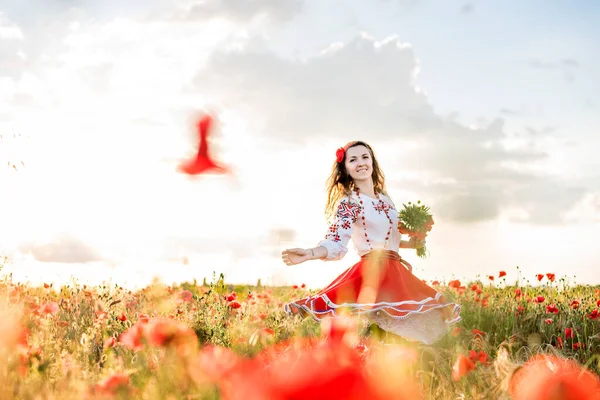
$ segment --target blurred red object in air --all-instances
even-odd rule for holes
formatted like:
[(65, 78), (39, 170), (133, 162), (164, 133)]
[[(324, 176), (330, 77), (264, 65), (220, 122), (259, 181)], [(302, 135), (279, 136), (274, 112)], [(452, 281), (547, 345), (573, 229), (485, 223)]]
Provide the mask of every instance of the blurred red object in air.
[(194, 175), (212, 172), (213, 173), (226, 173), (230, 171), (225, 167), (215, 163), (209, 154), (208, 143), (207, 139), (209, 131), (213, 123), (213, 118), (208, 115), (201, 117), (197, 125), (199, 136), (199, 145), (197, 154), (195, 158), (184, 162), (179, 165), (178, 171), (190, 175)]

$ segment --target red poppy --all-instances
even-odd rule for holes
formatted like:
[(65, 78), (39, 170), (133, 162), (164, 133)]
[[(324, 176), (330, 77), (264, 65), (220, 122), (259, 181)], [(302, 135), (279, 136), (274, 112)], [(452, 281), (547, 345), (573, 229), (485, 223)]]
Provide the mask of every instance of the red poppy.
[(104, 348), (112, 348), (115, 346), (116, 342), (116, 341), (115, 337), (111, 336), (112, 337), (107, 338), (104, 343)]
[(232, 301), (236, 299), (237, 298), (237, 294), (234, 292), (230, 293), (230, 294), (226, 296), (226, 300), (228, 301)]
[(483, 351), (476, 352), (475, 350), (469, 350), (469, 359), (475, 363), (478, 362), (483, 364), (487, 362), (488, 358), (488, 355)]
[(434, 224), (434, 221), (432, 216), (429, 216), (428, 220), (426, 221), (424, 225), (427, 231), (429, 232), (431, 231)]
[(185, 291), (180, 292), (178, 296), (178, 300), (181, 302), (191, 302), (193, 297), (192, 293), (188, 290), (183, 290)]
[(2, 315), (2, 324), (0, 324), (0, 351), (4, 348), (8, 349), (12, 349), (15, 347), (20, 347), (24, 349), (28, 348), (29, 344), (30, 331), (15, 316), (11, 317), (7, 315)]
[(40, 305), (39, 311), (41, 315), (54, 314), (58, 312), (59, 311), (59, 307), (58, 303), (54, 302), (47, 302), (49, 303), (44, 303), (41, 307)]
[(448, 283), (448, 287), (452, 288), (457, 289), (461, 286), (460, 280), (453, 280)]
[(467, 375), (476, 368), (475, 363), (469, 358), (461, 354), (458, 356), (456, 361), (452, 369), (452, 374), (453, 380), (458, 381), (463, 377)]
[(269, 336), (274, 335), (275, 332), (274, 331), (272, 328), (263, 328), (261, 331), (262, 334), (265, 335)]
[[(249, 360), (244, 360), (226, 352), (222, 361), (217, 359), (210, 363), (206, 360), (197, 363), (198, 368), (193, 368), (195, 376), (201, 368), (213, 376), (217, 382), (221, 395), (225, 398), (232, 400), (242, 399), (247, 400), (270, 399), (276, 400), (293, 399), (327, 399), (340, 398), (353, 400), (364, 399), (411, 399), (422, 398), (419, 388), (402, 367), (398, 368), (390, 362), (397, 362), (399, 358), (406, 364), (412, 363), (419, 357), (412, 357), (404, 351), (400, 351), (400, 355), (392, 348), (382, 349), (365, 357), (365, 352), (369, 354), (368, 347), (361, 345), (349, 347), (340, 342), (332, 341), (319, 342), (313, 339), (305, 340), (298, 339), (288, 342), (270, 346), (257, 356)], [(214, 369), (223, 371), (216, 376)], [(222, 362), (226, 362), (225, 369)]]
[(518, 316), (523, 314), (525, 309), (522, 305), (521, 305), (517, 307), (515, 315), (516, 314)]
[(555, 304), (551, 304), (547, 306), (546, 305), (546, 309), (548, 313), (553, 313), (558, 314), (559, 312), (559, 311)]
[(566, 328), (565, 331), (565, 338), (568, 339), (572, 338), (574, 337), (573, 330), (572, 328)]
[(499, 274), (499, 278), (506, 276), (508, 274), (504, 271), (500, 271)]
[(95, 388), (96, 393), (103, 395), (109, 396), (113, 396), (119, 393), (123, 390), (129, 390), (129, 375), (124, 372), (117, 372), (107, 377), (97, 384)]
[(570, 304), (570, 306), (574, 309), (578, 309), (580, 305), (580, 302), (577, 300), (572, 300)]
[(169, 346), (177, 349), (179, 355), (190, 355), (197, 349), (198, 341), (196, 334), (191, 328), (184, 323), (173, 319), (163, 318), (152, 319), (148, 324), (144, 324), (144, 335), (149, 345), (155, 347), (165, 347)]
[(234, 309), (239, 309), (241, 306), (242, 305), (238, 302), (236, 301), (232, 301), (227, 305), (230, 307)]
[(509, 392), (514, 400), (522, 400), (563, 399), (567, 400), (584, 399), (599, 399), (600, 382), (597, 376), (583, 368), (575, 361), (550, 355), (535, 355), (514, 373), (509, 383)]
[(140, 323), (136, 323), (124, 332), (119, 336), (119, 342), (123, 343), (123, 345), (130, 349), (135, 351), (143, 349), (143, 325)]

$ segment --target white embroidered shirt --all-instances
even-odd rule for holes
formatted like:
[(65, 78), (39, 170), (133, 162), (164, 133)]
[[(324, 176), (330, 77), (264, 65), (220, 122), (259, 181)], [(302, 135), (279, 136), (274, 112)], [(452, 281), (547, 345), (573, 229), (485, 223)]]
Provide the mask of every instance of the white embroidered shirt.
[[(390, 223), (384, 211), (384, 208), (393, 222), (390, 237), (385, 246), (386, 250), (398, 251), (401, 235), (398, 230), (398, 213), (391, 199), (387, 195), (379, 194), (381, 201), (363, 194), (357, 195), (354, 191), (350, 198), (344, 197), (338, 203), (336, 211), (324, 239), (317, 244), (327, 249), (327, 255), (324, 260), (329, 261), (342, 259), (348, 252), (347, 245), (351, 239), (360, 257), (370, 251), (384, 248), (386, 235), (390, 227)], [(365, 235), (365, 228), (362, 217), (364, 214), (367, 237)], [(362, 208), (358, 196), (363, 200)]]

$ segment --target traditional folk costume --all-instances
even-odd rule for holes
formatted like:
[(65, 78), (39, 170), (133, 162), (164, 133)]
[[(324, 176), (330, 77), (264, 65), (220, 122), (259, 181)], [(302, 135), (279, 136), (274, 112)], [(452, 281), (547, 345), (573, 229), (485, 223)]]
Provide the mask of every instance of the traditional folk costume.
[(388, 196), (378, 193), (376, 199), (354, 191), (351, 197), (343, 198), (339, 203), (333, 220), (323, 240), (318, 245), (328, 249), (324, 261), (340, 260), (348, 253), (347, 244), (351, 238), (362, 260), (345, 271), (326, 287), (316, 294), (284, 305), (286, 312), (292, 314), (310, 315), (317, 321), (323, 318), (340, 316), (345, 313), (364, 316), (384, 330), (409, 340), (417, 340), (430, 345), (447, 333), (449, 326), (461, 320), (459, 304), (447, 302), (441, 294), (412, 274), (412, 268), (398, 253), (401, 236), (398, 230), (398, 212)]

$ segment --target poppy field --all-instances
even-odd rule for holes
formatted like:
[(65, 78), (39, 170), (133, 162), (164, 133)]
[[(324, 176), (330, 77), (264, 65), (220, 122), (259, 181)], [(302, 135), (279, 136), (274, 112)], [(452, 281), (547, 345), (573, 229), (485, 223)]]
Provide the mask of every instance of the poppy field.
[(548, 272), (531, 278), (535, 285), (508, 280), (515, 271), (502, 271), (473, 282), (427, 282), (462, 306), (461, 319), (442, 340), (430, 346), (409, 342), (368, 327), (367, 322), (350, 316), (317, 324), (313, 319), (287, 316), (283, 311), (283, 303), (312, 293), (300, 283), (293, 287), (233, 286), (222, 275), (209, 282), (171, 286), (158, 282), (134, 292), (115, 285), (91, 287), (75, 283), (58, 288), (51, 285), (35, 286), (12, 282), (10, 275), (0, 279), (0, 389), (3, 399), (90, 399), (113, 398), (169, 399), (531, 399), (599, 399), (598, 369), (600, 288), (569, 284)]

